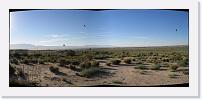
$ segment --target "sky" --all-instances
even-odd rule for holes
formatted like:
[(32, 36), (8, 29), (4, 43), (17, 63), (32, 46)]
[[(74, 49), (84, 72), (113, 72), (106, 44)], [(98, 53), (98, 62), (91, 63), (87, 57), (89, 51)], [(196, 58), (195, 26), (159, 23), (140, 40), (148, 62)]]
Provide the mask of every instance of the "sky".
[(82, 10), (34, 10), (24, 11), (10, 12), (10, 44), (28, 44), (48, 46), (61, 46), (64, 44), (67, 46), (74, 46), (97, 45), (106, 45), (124, 47), (149, 46), (159, 46), (182, 45), (188, 45), (188, 12), (169, 10), (142, 10), (133, 9), (131, 10), (104, 10), (100, 11)]

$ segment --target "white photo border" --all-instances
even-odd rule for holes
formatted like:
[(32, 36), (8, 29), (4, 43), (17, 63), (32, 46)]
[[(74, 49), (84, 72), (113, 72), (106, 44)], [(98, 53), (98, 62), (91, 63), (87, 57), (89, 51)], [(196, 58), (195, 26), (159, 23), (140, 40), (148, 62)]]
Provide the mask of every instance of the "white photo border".
[[(1, 50), (0, 54), (1, 68), (0, 72), (1, 96), (8, 97), (12, 96), (16, 97), (20, 96), (21, 97), (26, 96), (24, 97), (31, 96), (44, 96), (49, 97), (53, 96), (70, 97), (195, 97), (193, 98), (200, 97), (199, 89), (200, 87), (199, 80), (199, 55), (198, 38), (199, 34), (198, 27), (198, 2), (195, 0), (176, 0), (172, 1), (172, 0), (167, 1), (163, 0), (118, 0), (114, 1), (104, 0), (63, 0), (57, 1), (43, 0), (39, 1), (31, 0), (13, 0), (15, 1), (7, 0), (3, 0), (1, 3), (0, 16), (1, 14), (0, 21), (0, 35), (1, 33), (0, 40)], [(190, 66), (189, 71), (189, 87), (9, 87), (9, 27), (9, 9), (189, 9), (189, 62)]]

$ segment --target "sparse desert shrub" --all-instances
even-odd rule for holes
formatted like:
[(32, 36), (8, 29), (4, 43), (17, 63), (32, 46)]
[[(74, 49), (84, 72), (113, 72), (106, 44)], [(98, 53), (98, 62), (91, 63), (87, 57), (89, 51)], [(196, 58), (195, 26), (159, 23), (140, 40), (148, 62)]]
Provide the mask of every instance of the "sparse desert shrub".
[(99, 62), (95, 60), (94, 60), (92, 61), (91, 62), (91, 67), (98, 67), (99, 66)]
[(69, 66), (71, 70), (77, 70), (76, 66), (71, 64)]
[(158, 70), (162, 67), (161, 66), (160, 64), (156, 64), (152, 66), (151, 69), (152, 70)]
[(33, 64), (37, 64), (38, 62), (38, 60), (36, 59), (32, 59), (29, 61)]
[(108, 66), (111, 66), (111, 62), (107, 61), (109, 62), (106, 62), (107, 67)]
[(49, 69), (51, 72), (55, 73), (59, 73), (59, 68), (51, 66)]
[(113, 63), (111, 64), (118, 65), (119, 65), (121, 61), (122, 60), (114, 59), (110, 61)]
[(178, 65), (182, 67), (187, 67), (188, 65), (188, 61), (184, 60), (182, 60), (178, 62)]
[(155, 64), (161, 63), (161, 60), (159, 59), (155, 60), (152, 62)]
[(171, 63), (170, 68), (172, 71), (175, 71), (180, 67), (176, 64), (172, 64)]
[(58, 61), (56, 59), (52, 58), (49, 60), (51, 63), (56, 63)]
[(65, 59), (61, 59), (59, 62), (60, 66), (63, 67), (71, 63), (69, 61)]
[(71, 61), (71, 64), (75, 65), (79, 65), (81, 63), (78, 61)]
[(40, 59), (39, 62), (39, 64), (45, 64), (44, 60)]
[(163, 58), (162, 61), (165, 62), (169, 62), (169, 59), (167, 58)]
[(130, 64), (131, 62), (131, 58), (127, 58), (129, 57), (125, 58), (124, 57), (124, 61), (126, 64)]
[(142, 64), (144, 63), (140, 60), (135, 63), (137, 64)]
[(95, 55), (94, 58), (95, 59), (104, 59), (108, 58), (108, 55), (104, 54), (97, 54), (99, 55)]
[(11, 59), (11, 63), (18, 65), (19, 65), (19, 61), (16, 59)]
[(83, 69), (80, 74), (80, 75), (84, 77), (91, 77), (99, 73), (100, 72), (100, 68), (96, 67), (89, 67), (91, 68)]
[(30, 61), (26, 59), (25, 59), (21, 62), (28, 65), (30, 64)]
[(146, 69), (146, 66), (142, 64), (140, 65), (138, 65), (137, 67), (133, 67), (136, 69), (140, 69), (142, 70)]
[(80, 68), (82, 69), (86, 69), (91, 67), (91, 65), (90, 61), (85, 61), (80, 64), (79, 65)]

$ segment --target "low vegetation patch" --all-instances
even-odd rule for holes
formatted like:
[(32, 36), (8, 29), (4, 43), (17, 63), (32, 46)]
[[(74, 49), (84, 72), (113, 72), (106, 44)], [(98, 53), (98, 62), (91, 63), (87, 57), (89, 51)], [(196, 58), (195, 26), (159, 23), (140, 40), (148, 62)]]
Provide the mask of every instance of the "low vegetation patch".
[(101, 70), (99, 66), (99, 62), (95, 60), (89, 61), (91, 60), (89, 60), (82, 62), (79, 66), (81, 69), (80, 76), (87, 77), (88, 77), (88, 78), (98, 74), (100, 71)]
[(133, 68), (137, 69), (141, 69), (142, 70), (147, 69), (145, 65), (141, 64), (142, 65), (137, 65), (139, 66)]
[(71, 64), (69, 66), (70, 69), (75, 71), (78, 70), (75, 65)]
[(160, 70), (161, 66), (160, 64), (154, 64), (156, 65), (152, 65), (150, 69), (153, 70)]
[(140, 60), (139, 60), (135, 63), (138, 64), (142, 64), (144, 63)]
[(85, 61), (83, 62), (78, 66), (82, 69), (86, 69), (91, 67), (91, 65), (90, 61)]
[(94, 67), (98, 67), (99, 66), (99, 62), (95, 60), (91, 61), (91, 66)]
[(122, 62), (120, 61), (122, 60), (115, 59), (111, 60), (112, 64), (117, 65), (118, 65)]
[(11, 59), (11, 61), (10, 59), (11, 63), (18, 65), (19, 65), (19, 61), (16, 59)]
[(125, 60), (123, 61), (127, 64), (130, 64), (132, 60), (130, 59), (132, 58), (127, 57), (123, 59)]
[(61, 59), (59, 62), (59, 63), (61, 67), (65, 67), (67, 65), (71, 63), (69, 61), (65, 59)]
[(186, 60), (180, 60), (182, 61), (178, 61), (178, 65), (182, 67), (187, 67), (188, 65), (188, 61)]
[(176, 64), (171, 64), (170, 67), (171, 71), (178, 71), (176, 70), (180, 67)]
[(55, 73), (59, 73), (59, 68), (51, 66), (49, 69), (51, 72)]
[(88, 78), (93, 76), (99, 74), (100, 70), (100, 68), (94, 67), (89, 67), (91, 68), (83, 69), (80, 74), (80, 75), (84, 77), (88, 77)]

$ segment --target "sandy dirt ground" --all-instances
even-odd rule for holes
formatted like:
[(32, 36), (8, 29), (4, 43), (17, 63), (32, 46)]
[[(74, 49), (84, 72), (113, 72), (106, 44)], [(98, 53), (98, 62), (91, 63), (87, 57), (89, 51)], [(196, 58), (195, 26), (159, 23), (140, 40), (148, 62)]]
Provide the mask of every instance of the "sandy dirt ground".
[[(58, 64), (54, 64), (36, 65), (23, 65), (25, 64), (16, 65), (17, 68), (21, 68), (28, 76), (28, 81), (33, 81), (38, 82), (39, 86), (43, 86), (56, 87), (61, 86), (65, 87), (74, 86), (89, 86), (110, 85), (131, 86), (145, 86), (164, 85), (181, 84), (185, 83), (189, 83), (189, 75), (185, 75), (182, 71), (177, 71), (173, 72), (168, 69), (170, 68), (165, 67), (161, 67), (161, 69), (159, 70), (147, 70), (135, 69), (134, 67), (138, 66), (134, 63), (130, 64), (126, 64), (122, 63), (119, 65), (106, 66), (106, 60), (97, 60), (100, 62), (100, 66), (102, 70), (102, 72), (97, 75), (94, 76), (89, 78), (83, 77), (78, 75), (79, 71), (74, 71), (69, 68), (63, 67), (58, 66)], [(58, 67), (60, 72), (61, 73), (57, 74), (53, 73), (49, 70), (50, 66)], [(188, 69), (183, 67), (178, 69)], [(172, 78), (171, 75), (176, 75)]]

